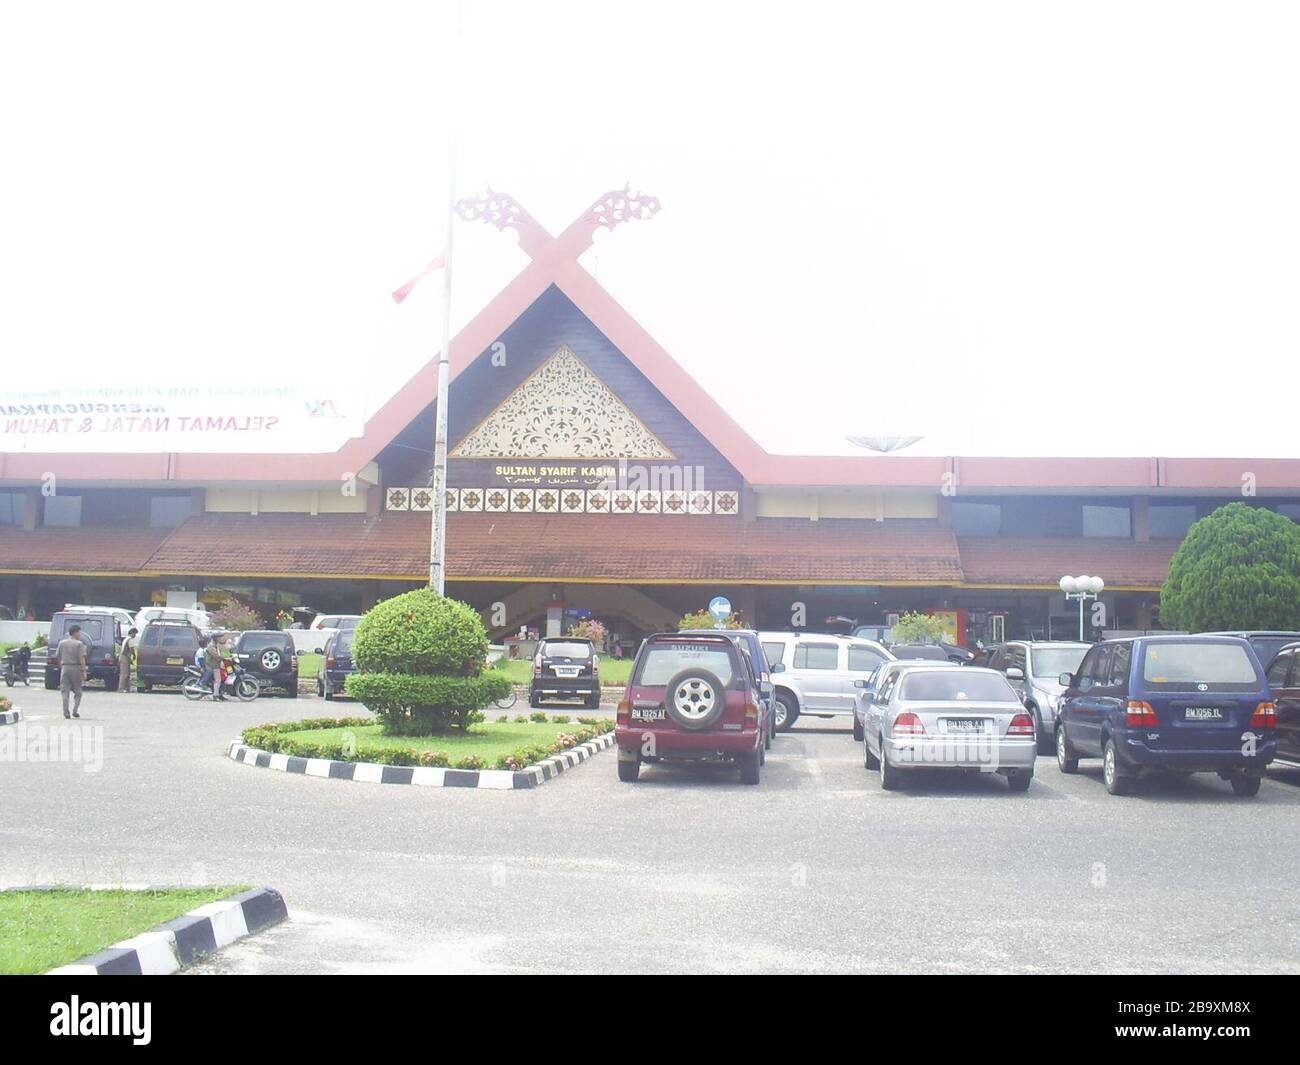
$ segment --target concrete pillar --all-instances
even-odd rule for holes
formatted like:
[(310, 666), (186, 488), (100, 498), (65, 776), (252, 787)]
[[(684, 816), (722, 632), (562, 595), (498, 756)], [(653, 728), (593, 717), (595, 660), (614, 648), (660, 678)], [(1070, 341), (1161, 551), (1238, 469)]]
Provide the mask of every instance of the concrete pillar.
[(1132, 504), (1132, 529), (1133, 539), (1137, 542), (1148, 542), (1150, 538), (1149, 531), (1149, 498), (1145, 496), (1133, 497)]
[(34, 531), (37, 527), (40, 515), (41, 499), (39, 488), (31, 487), (26, 489), (23, 522), (23, 529), (27, 531)]
[(382, 487), (377, 485), (371, 485), (366, 490), (366, 512), (368, 517), (373, 518), (380, 516), (382, 508), (384, 496), (384, 491)]
[(206, 507), (206, 490), (203, 488), (193, 488), (191, 491), (191, 508), (190, 512), (192, 517), (200, 517), (205, 513)]
[(938, 499), (937, 516), (938, 523), (940, 527), (950, 528), (952, 524), (952, 497), (941, 493)]

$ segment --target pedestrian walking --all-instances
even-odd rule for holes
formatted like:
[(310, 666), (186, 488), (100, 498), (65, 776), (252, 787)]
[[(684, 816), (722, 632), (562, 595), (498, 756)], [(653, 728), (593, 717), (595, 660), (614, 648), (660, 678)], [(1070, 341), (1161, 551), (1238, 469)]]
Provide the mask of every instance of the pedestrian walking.
[[(88, 653), (87, 644), (80, 638), (81, 626), (74, 624), (69, 627), (66, 637), (56, 647), (56, 656), (60, 669), (60, 685), (63, 713), (64, 718), (80, 717), (79, 708), (81, 704), (86, 673)], [(70, 710), (70, 693), (74, 696)]]
[(132, 627), (123, 641), (119, 655), (119, 670), (118, 691), (123, 692), (128, 691), (130, 687), (132, 667), (135, 660), (138, 628)]

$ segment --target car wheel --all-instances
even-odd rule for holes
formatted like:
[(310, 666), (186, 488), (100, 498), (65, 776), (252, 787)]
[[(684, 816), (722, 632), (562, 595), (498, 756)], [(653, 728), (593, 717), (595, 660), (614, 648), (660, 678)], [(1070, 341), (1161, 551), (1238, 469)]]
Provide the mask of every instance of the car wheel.
[(333, 701), (335, 697), (333, 692), (326, 690), (322, 693), (323, 700), (327, 701)]
[(585, 708), (590, 710), (599, 709), (601, 701), (601, 697), (599, 693), (596, 693), (589, 697), (585, 703)]
[(743, 785), (756, 785), (760, 782), (761, 750), (742, 754), (738, 760), (740, 767), (740, 778)]
[(766, 750), (765, 745), (761, 744), (759, 746), (759, 765), (761, 766), (765, 765), (765, 754)]
[(1115, 744), (1112, 738), (1107, 738), (1104, 743), (1102, 755), (1103, 759), (1103, 782), (1108, 792), (1112, 795), (1125, 795), (1130, 791), (1131, 778), (1123, 772), (1118, 763)]
[(786, 693), (777, 693), (776, 728), (780, 732), (788, 731), (798, 719), (799, 713), (798, 705), (793, 696)]
[(114, 692), (118, 690), (120, 678), (117, 674), (109, 677), (105, 678), (105, 691)]
[(1260, 789), (1262, 777), (1255, 774), (1244, 773), (1235, 775), (1231, 779), (1231, 785), (1235, 794), (1240, 797), (1253, 797), (1257, 795)]
[(528, 706), (533, 709), (539, 709), (542, 705), (540, 698), (530, 688), (528, 696)]
[(877, 771), (879, 768), (879, 762), (876, 756), (871, 752), (869, 742), (864, 734), (863, 744), (864, 754), (864, 768), (870, 771)]
[(283, 657), (280, 651), (273, 648), (268, 648), (260, 655), (258, 661), (262, 669), (266, 673), (272, 675), (280, 671), (283, 662)]
[(854, 741), (864, 742), (864, 732), (863, 727), (858, 717), (856, 712), (854, 712), (852, 722), (852, 732)]
[(1063, 774), (1077, 774), (1079, 759), (1068, 739), (1063, 724), (1058, 724), (1055, 737), (1055, 744), (1058, 767)]
[(700, 731), (713, 725), (722, 715), (725, 707), (726, 689), (717, 676), (711, 672), (697, 668), (689, 668), (681, 671), (670, 680), (666, 688), (664, 701), (667, 714), (679, 727), (691, 731)]
[(1007, 779), (1009, 787), (1012, 792), (1024, 792), (1028, 790), (1033, 778), (1033, 770), (1013, 770), (1008, 773)]
[(1026, 708), (1034, 720), (1036, 726), (1037, 740), (1037, 753), (1041, 755), (1048, 755), (1053, 754), (1055, 750), (1054, 733), (1050, 725), (1044, 723), (1042, 713), (1036, 705), (1028, 704)]
[(138, 682), (137, 691), (144, 693), (151, 693), (153, 687), (152, 682), (145, 681), (143, 682)]
[(299, 691), (296, 683), (291, 681), (285, 692), (286, 697), (295, 699), (299, 697)]
[(48, 690), (57, 690), (59, 686), (57, 679), (52, 681), (48, 675), (45, 677), (45, 688)]
[(880, 745), (881, 751), (878, 761), (878, 768), (880, 783), (882, 790), (889, 791), (899, 790), (902, 784), (900, 772), (888, 763), (886, 751), (882, 740)]
[(639, 760), (633, 761), (618, 760), (618, 777), (620, 781), (629, 783), (637, 781), (639, 774), (640, 764)]

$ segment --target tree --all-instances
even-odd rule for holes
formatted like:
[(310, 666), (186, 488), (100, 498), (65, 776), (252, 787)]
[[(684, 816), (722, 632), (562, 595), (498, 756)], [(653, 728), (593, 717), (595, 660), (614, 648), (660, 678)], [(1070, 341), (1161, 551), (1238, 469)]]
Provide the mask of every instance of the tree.
[(385, 733), (421, 736), (467, 729), (482, 717), (481, 709), (491, 701), (508, 695), (512, 688), (509, 676), (499, 669), (485, 670), (488, 636), (480, 616), (470, 605), (440, 596), (430, 588), (421, 588), (383, 601), (370, 610), (357, 625), (352, 652), (358, 671), (346, 679), (346, 691), (379, 716)]
[(902, 615), (892, 627), (891, 640), (896, 643), (940, 643), (947, 634), (947, 630), (942, 619), (931, 615), (916, 612)]
[(1300, 627), (1300, 526), (1287, 516), (1235, 501), (1194, 523), (1172, 558), (1160, 600), (1161, 622), (1166, 627), (1191, 631), (1246, 629), (1295, 629)]
[(678, 630), (703, 629), (739, 629), (747, 627), (737, 612), (733, 613), (719, 624), (707, 610), (701, 610), (696, 612), (684, 615), (677, 623)]
[(262, 619), (254, 610), (232, 596), (216, 611), (211, 615), (215, 626), (221, 629), (240, 632), (261, 629), (263, 625)]

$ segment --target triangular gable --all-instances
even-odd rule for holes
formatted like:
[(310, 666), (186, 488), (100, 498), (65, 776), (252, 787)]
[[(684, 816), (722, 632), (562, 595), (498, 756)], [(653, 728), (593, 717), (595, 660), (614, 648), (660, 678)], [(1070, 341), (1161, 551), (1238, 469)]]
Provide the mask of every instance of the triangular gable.
[(677, 457), (573, 351), (562, 345), (516, 388), (493, 412), (466, 435), (451, 453), (451, 458), (519, 458), (601, 460), (671, 460)]

